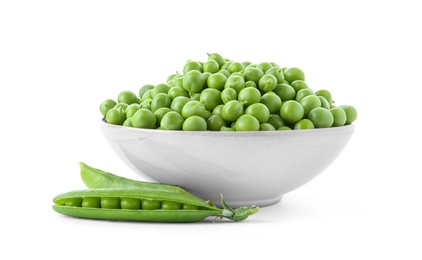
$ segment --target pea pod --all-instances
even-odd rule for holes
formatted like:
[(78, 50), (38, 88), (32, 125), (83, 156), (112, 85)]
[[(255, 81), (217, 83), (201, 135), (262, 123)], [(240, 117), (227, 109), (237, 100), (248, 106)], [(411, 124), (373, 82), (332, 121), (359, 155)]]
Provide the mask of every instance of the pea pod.
[[(196, 222), (211, 216), (222, 218), (224, 217), (236, 221), (242, 221), (259, 210), (254, 206), (235, 209), (230, 208), (224, 201), (222, 196), (221, 201), (224, 209), (217, 208), (214, 204), (205, 201), (199, 198), (194, 199), (189, 194), (177, 193), (169, 191), (159, 191), (152, 189), (144, 188), (142, 189), (100, 188), (94, 189), (73, 191), (58, 195), (53, 200), (54, 203), (53, 208), (56, 212), (66, 215), (81, 218), (116, 220), (141, 221), (162, 222)], [(138, 209), (128, 209), (118, 206), (114, 203), (117, 199), (121, 206), (123, 200), (128, 201), (140, 200), (141, 201), (157, 201), (161, 207), (156, 209), (144, 209), (140, 206)], [(143, 204), (139, 203), (137, 205)]]
[(80, 174), (83, 181), (88, 188), (130, 188), (143, 188), (147, 187), (155, 189), (177, 192), (178, 193), (188, 193), (186, 190), (178, 186), (153, 182), (148, 182), (138, 181), (126, 178), (89, 166), (81, 161), (80, 164)]

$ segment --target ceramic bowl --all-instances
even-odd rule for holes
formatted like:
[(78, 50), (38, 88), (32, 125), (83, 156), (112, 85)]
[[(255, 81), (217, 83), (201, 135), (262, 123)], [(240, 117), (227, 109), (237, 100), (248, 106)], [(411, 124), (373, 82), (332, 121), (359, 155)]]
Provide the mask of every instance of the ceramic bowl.
[(175, 131), (136, 128), (113, 125), (101, 121), (101, 129), (106, 139), (116, 154), (133, 170), (145, 180), (180, 185), (190, 192), (206, 200), (211, 199), (218, 205), (222, 193), (227, 203), (234, 207), (249, 205), (266, 206), (279, 202), (284, 194), (290, 192), (307, 183), (321, 173), (338, 157), (349, 141), (354, 131), (355, 125), (307, 130), (243, 132)]

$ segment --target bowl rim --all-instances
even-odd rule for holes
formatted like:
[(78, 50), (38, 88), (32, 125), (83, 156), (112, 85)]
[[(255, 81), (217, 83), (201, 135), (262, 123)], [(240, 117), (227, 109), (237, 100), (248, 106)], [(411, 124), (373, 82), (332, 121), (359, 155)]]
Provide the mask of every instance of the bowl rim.
[(105, 121), (105, 118), (103, 118), (100, 123), (100, 127), (105, 128), (116, 131), (128, 131), (132, 133), (137, 133), (159, 134), (184, 135), (193, 136), (197, 135), (202, 136), (245, 136), (268, 136), (291, 135), (314, 135), (337, 134), (349, 132), (353, 132), (355, 128), (355, 124), (348, 124), (343, 126), (339, 126), (324, 128), (305, 129), (289, 130), (263, 131), (197, 131), (169, 130), (138, 128), (119, 125), (110, 124)]

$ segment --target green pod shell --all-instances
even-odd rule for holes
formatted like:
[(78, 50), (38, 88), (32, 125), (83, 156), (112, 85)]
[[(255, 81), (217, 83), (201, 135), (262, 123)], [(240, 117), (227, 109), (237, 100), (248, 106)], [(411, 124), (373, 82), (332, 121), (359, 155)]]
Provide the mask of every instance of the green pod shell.
[(190, 194), (184, 189), (180, 187), (175, 185), (165, 184), (153, 182), (148, 182), (138, 181), (126, 178), (98, 169), (92, 167), (80, 161), (80, 175), (83, 181), (87, 187), (91, 189), (100, 188), (120, 188), (135, 189), (152, 188), (158, 190), (169, 191), (173, 192)]

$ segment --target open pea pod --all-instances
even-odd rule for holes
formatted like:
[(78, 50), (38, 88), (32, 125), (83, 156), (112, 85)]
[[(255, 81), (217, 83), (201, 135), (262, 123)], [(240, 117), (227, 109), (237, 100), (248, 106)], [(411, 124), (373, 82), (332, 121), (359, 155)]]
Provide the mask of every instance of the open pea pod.
[(223, 209), (218, 208), (214, 205), (192, 195), (177, 193), (166, 191), (157, 191), (153, 189), (131, 189), (109, 188), (97, 188), (99, 189), (80, 190), (64, 193), (57, 196), (53, 199), (54, 204), (53, 209), (57, 212), (65, 215), (82, 218), (117, 220), (143, 221), (160, 222), (196, 222), (211, 216), (222, 218), (224, 217), (236, 221), (242, 221), (259, 210), (255, 206), (243, 207), (234, 210), (225, 204), (222, 196), (222, 204), (225, 205)]

